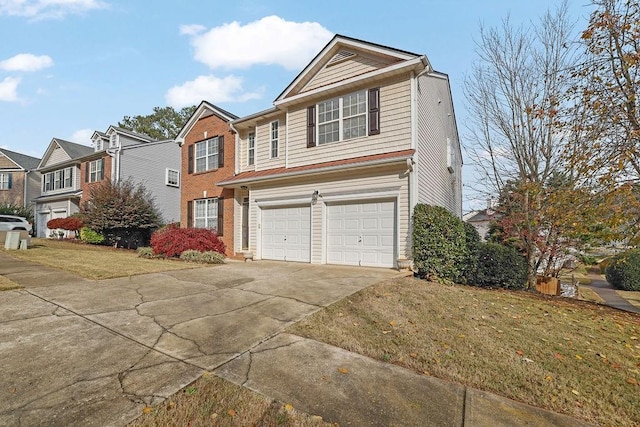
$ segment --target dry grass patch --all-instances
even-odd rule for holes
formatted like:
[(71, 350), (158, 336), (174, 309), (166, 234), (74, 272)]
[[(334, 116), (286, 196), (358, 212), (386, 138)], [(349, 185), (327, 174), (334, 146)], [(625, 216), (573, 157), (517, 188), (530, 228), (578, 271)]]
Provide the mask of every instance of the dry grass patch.
[(70, 242), (45, 239), (33, 239), (33, 245), (29, 250), (8, 251), (4, 252), (13, 257), (68, 271), (89, 279), (104, 279), (149, 273), (201, 267), (197, 265), (173, 260), (151, 259), (140, 258), (134, 251)]
[(5, 291), (15, 289), (19, 289), (23, 287), (20, 285), (3, 276), (0, 276), (0, 291)]
[(579, 287), (578, 290), (578, 297), (583, 300), (597, 303), (602, 304), (606, 303), (605, 302), (603, 298), (599, 296), (596, 292), (591, 289), (584, 287)]
[(531, 293), (481, 289), (464, 286), (446, 286), (403, 277), (361, 291), (289, 328), (289, 332), (315, 339), (375, 358), (391, 362), (416, 371), (498, 394), (512, 399), (600, 424), (611, 426), (640, 425), (640, 316), (581, 301), (539, 296)]
[(314, 427), (319, 426), (331, 426), (319, 417), (300, 412), (290, 406), (269, 399), (261, 395), (210, 374), (205, 374), (199, 379), (176, 394), (162, 404), (154, 408), (148, 407), (143, 410), (143, 415), (128, 426), (130, 427), (175, 426), (286, 426)]

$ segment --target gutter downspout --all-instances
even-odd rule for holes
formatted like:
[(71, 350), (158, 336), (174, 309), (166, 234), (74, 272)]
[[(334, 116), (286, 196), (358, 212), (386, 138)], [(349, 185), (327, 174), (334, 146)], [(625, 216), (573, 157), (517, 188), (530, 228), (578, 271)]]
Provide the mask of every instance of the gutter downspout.
[(239, 139), (239, 133), (235, 127), (234, 126), (232, 122), (229, 122), (230, 129), (235, 133), (234, 144), (234, 155), (235, 153), (234, 162), (234, 175), (237, 175), (239, 172)]

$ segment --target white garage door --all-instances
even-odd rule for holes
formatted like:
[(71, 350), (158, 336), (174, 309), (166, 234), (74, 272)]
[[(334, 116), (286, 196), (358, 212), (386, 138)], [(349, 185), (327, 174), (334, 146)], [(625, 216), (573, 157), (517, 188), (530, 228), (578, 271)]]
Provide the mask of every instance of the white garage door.
[(396, 233), (395, 216), (395, 201), (389, 201), (327, 205), (327, 262), (333, 264), (355, 265), (381, 267), (394, 267)]
[(262, 259), (306, 262), (310, 262), (310, 239), (311, 231), (310, 210), (310, 206), (296, 206), (298, 207), (275, 208), (262, 208)]

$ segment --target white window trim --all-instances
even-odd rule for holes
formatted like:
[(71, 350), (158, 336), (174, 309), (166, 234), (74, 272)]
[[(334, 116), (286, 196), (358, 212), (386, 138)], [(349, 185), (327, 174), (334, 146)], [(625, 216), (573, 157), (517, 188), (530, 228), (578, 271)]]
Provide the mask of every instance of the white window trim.
[(100, 181), (98, 178), (102, 172), (102, 159), (98, 159), (90, 162), (89, 171), (89, 177), (88, 182), (92, 183)]
[[(270, 143), (269, 147), (270, 151), (270, 158), (273, 159), (278, 158), (280, 153), (279, 154), (280, 126), (279, 120), (274, 121), (270, 122), (269, 129), (269, 139)], [(277, 127), (277, 136), (274, 140), (273, 135), (273, 127), (275, 123)], [(275, 150), (276, 154), (274, 157), (274, 142), (275, 144)]]
[(104, 150), (103, 149), (103, 142), (102, 138), (96, 138), (95, 141), (95, 150), (96, 152)]
[(109, 148), (116, 148), (118, 144), (118, 134), (114, 133), (110, 135), (109, 140)]
[[(248, 133), (247, 138), (247, 165), (249, 166), (253, 166), (255, 165), (256, 155), (255, 157), (256, 149), (256, 134), (255, 130), (253, 131)], [(250, 163), (251, 153), (253, 154), (253, 161), (251, 162)], [(251, 140), (253, 136), (253, 147), (251, 144)]]
[[(73, 172), (73, 167), (69, 167), (45, 173), (42, 175), (43, 189), (42, 187), (43, 192), (52, 192), (60, 190), (69, 189), (74, 187)], [(65, 185), (65, 176), (67, 171), (69, 171), (69, 186)], [(50, 188), (46, 189), (48, 181)], [(59, 183), (59, 187), (56, 187), (56, 182)], [(58, 180), (56, 181), (56, 174), (58, 175)]]
[(2, 172), (4, 173), (0, 173), (0, 190), (10, 190), (9, 185), (9, 180), (10, 172)]
[[(316, 117), (316, 124), (315, 129), (317, 145), (323, 145), (337, 143), (367, 136), (367, 131), (369, 127), (369, 116), (368, 112), (369, 98), (369, 91), (365, 89), (359, 91), (353, 92), (329, 99), (316, 103), (315, 113)], [(319, 118), (320, 116), (320, 110), (319, 105), (337, 99), (339, 103), (338, 111), (340, 116), (337, 120), (339, 124), (339, 140), (328, 142), (320, 142), (320, 127), (324, 124), (333, 122), (334, 120), (321, 123)], [(343, 109), (344, 105), (344, 98), (358, 93), (364, 93), (364, 99), (365, 109), (364, 113), (352, 116), (345, 117)], [(344, 136), (344, 121), (347, 119), (360, 116), (360, 115), (364, 115), (365, 119), (365, 131), (364, 135), (345, 139)]]
[[(165, 180), (165, 184), (168, 186), (179, 188), (180, 186), (180, 171), (175, 169), (167, 168), (166, 167)], [(174, 183), (170, 181), (170, 177), (169, 177), (171, 172), (175, 173), (177, 178), (176, 180), (177, 182), (178, 183)]]
[[(219, 155), (220, 149), (219, 144), (224, 142), (220, 136), (216, 136), (202, 141), (196, 142), (193, 149), (193, 163), (194, 161), (193, 169), (194, 173), (201, 173), (218, 169), (220, 162)], [(215, 153), (216, 163), (214, 168), (209, 163), (209, 144), (214, 143), (212, 142), (216, 141), (216, 149)], [(205, 156), (198, 157), (197, 154), (199, 144), (205, 144)], [(205, 168), (202, 170), (198, 170), (198, 159), (202, 159), (200, 158), (205, 158)]]
[[(198, 199), (194, 200), (193, 207), (193, 228), (204, 228), (213, 230), (217, 232), (219, 212), (218, 211), (218, 198), (208, 198), (204, 199)], [(204, 203), (204, 207), (205, 217), (197, 217), (197, 207), (198, 203)], [(207, 213), (209, 209), (209, 204), (211, 203), (215, 204), (215, 217), (208, 217)], [(205, 227), (197, 227), (197, 222), (199, 218), (203, 218), (205, 222)], [(213, 224), (209, 224), (210, 220)]]

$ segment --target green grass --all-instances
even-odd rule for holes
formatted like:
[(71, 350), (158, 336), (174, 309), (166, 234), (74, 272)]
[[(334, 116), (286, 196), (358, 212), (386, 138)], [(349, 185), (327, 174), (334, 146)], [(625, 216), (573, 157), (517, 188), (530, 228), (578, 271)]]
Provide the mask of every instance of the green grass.
[(366, 289), (321, 311), (289, 328), (290, 332), (321, 341), (423, 373), (501, 395), (522, 402), (606, 426), (640, 426), (640, 316), (581, 301), (541, 296), (532, 293), (482, 289), (464, 286), (447, 286), (405, 277), (384, 283)]

